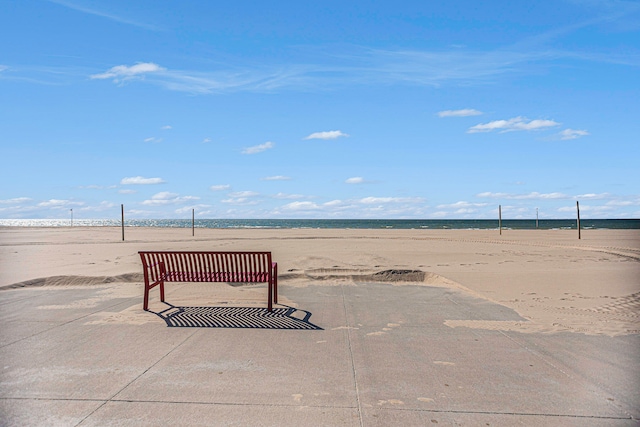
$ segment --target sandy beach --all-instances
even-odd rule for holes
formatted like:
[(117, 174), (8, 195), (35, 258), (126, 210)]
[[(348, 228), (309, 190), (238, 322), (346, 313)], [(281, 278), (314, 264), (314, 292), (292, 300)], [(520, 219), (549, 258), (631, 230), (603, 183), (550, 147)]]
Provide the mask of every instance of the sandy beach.
[(549, 333), (564, 331), (608, 335), (635, 334), (640, 331), (640, 230), (583, 230), (580, 241), (575, 230), (504, 230), (501, 236), (497, 230), (438, 230), (234, 229), (196, 229), (193, 237), (190, 229), (146, 228), (126, 228), (123, 242), (120, 228), (77, 227), (73, 228), (0, 228), (0, 289), (30, 286), (83, 286), (102, 283), (131, 283), (130, 292), (141, 292), (141, 266), (137, 250), (268, 250), (279, 265), (279, 279), (285, 299), (287, 286), (296, 287), (377, 282), (391, 283), (395, 286), (444, 286), (511, 308), (528, 322), (448, 321), (447, 326)]

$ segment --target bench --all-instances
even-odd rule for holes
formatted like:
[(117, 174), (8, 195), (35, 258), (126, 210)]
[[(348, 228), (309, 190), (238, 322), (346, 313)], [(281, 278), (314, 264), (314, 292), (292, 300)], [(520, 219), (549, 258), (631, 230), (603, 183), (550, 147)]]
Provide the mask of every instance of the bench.
[(143, 267), (144, 279), (144, 296), (143, 307), (147, 312), (148, 308), (149, 291), (159, 285), (161, 301), (165, 302), (164, 286), (165, 282), (191, 282), (268, 283), (268, 310), (272, 312), (272, 304), (277, 302), (277, 263), (272, 262), (271, 252), (219, 252), (197, 251), (139, 251)]

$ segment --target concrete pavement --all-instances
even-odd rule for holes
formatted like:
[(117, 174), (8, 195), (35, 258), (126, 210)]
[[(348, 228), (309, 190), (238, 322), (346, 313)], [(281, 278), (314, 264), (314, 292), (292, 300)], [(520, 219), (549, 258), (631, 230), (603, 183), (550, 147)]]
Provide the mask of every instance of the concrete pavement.
[(261, 297), (252, 302), (252, 291), (243, 293), (244, 310), (216, 299), (216, 290), (207, 289), (207, 298), (183, 294), (180, 286), (167, 287), (167, 305), (152, 297), (151, 312), (141, 311), (142, 287), (136, 284), (113, 284), (93, 286), (25, 288), (0, 291), (0, 425), (60, 425), (77, 426), (129, 425), (322, 426), (467, 425), (640, 426), (640, 335), (613, 337), (566, 333), (522, 333), (446, 326), (446, 320), (527, 321), (510, 309), (447, 288), (422, 286), (397, 286), (381, 283), (310, 283), (305, 287), (280, 286), (282, 305), (271, 315), (261, 308), (263, 289), (255, 288)]

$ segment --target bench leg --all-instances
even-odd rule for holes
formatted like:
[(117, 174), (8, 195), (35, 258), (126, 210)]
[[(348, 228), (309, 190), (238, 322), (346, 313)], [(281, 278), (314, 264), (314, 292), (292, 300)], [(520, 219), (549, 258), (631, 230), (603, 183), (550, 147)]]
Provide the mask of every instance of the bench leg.
[(149, 286), (146, 284), (145, 283), (143, 306), (143, 310), (148, 311), (148, 307), (149, 291)]
[(273, 298), (273, 302), (277, 304), (278, 302), (278, 288), (277, 273), (274, 277), (274, 287)]
[(270, 281), (270, 283), (268, 283), (268, 311), (271, 312), (272, 312), (272, 307), (273, 289), (273, 285)]
[(165, 294), (164, 283), (164, 279), (160, 284), (160, 293), (161, 301), (164, 302), (165, 302)]

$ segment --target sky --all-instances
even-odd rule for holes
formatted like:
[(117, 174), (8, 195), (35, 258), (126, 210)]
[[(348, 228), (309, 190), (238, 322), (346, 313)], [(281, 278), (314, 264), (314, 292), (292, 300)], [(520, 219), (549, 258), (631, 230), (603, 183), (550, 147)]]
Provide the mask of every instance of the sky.
[(421, 0), (232, 1), (176, 0), (0, 0), (0, 218), (70, 218), (118, 219), (123, 204), (128, 218), (190, 218), (193, 209), (197, 218), (359, 218), (438, 219), (495, 218), (501, 205), (503, 218), (574, 218), (578, 201), (582, 218), (640, 218), (640, 2), (611, 0), (467, 1), (428, 2)]

